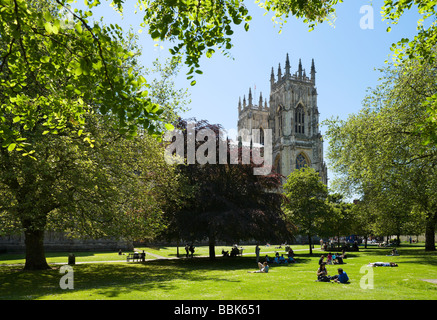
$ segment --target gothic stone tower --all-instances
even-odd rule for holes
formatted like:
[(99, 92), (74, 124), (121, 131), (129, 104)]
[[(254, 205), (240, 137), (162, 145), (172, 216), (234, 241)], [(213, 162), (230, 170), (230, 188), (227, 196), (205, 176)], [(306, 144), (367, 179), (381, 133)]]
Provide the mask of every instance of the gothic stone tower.
[(317, 104), (317, 90), (315, 84), (315, 67), (313, 59), (309, 78), (302, 66), (300, 59), (298, 69), (293, 75), (290, 71), (290, 63), (288, 53), (286, 57), (284, 75), (279, 64), (276, 78), (272, 67), (270, 82), (270, 98), (268, 106), (267, 100), (263, 100), (261, 93), (258, 105), (254, 105), (251, 90), (249, 88), (248, 102), (244, 96), (242, 104), (240, 99), (238, 106), (239, 111), (238, 130), (245, 129), (261, 129), (260, 141), (253, 141), (263, 143), (262, 129), (272, 129), (273, 139), (272, 143), (273, 153), (273, 163), (275, 171), (286, 177), (294, 170), (306, 165), (315, 169), (320, 175), (323, 182), (327, 185), (327, 170), (323, 158), (323, 142), (319, 127), (319, 114)]

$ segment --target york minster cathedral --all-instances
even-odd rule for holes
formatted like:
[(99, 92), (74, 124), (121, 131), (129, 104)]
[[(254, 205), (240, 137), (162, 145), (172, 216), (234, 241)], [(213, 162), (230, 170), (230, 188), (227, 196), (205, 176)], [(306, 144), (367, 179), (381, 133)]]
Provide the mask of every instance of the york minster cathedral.
[(248, 97), (243, 96), (243, 100), (238, 102), (238, 130), (245, 129), (249, 130), (260, 129), (260, 135), (254, 139), (260, 140), (252, 142), (264, 144), (264, 130), (272, 129), (272, 157), (274, 170), (286, 177), (294, 170), (307, 166), (315, 169), (320, 175), (322, 181), (327, 185), (327, 169), (323, 159), (323, 143), (322, 136), (319, 130), (319, 113), (317, 103), (316, 74), (314, 60), (312, 60), (310, 73), (308, 77), (300, 59), (296, 73), (292, 73), (288, 54), (287, 53), (284, 71), (279, 64), (276, 76), (272, 67), (270, 79), (270, 92), (269, 101), (260, 94), (258, 104), (255, 104), (252, 95), (251, 88), (249, 88)]

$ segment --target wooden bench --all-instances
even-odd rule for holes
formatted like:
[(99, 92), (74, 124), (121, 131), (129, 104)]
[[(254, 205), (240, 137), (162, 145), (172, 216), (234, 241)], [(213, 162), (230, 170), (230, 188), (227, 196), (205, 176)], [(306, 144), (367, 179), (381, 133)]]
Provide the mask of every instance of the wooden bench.
[(136, 252), (134, 253), (130, 253), (127, 257), (127, 262), (132, 261), (144, 261), (145, 259), (145, 253), (140, 253)]

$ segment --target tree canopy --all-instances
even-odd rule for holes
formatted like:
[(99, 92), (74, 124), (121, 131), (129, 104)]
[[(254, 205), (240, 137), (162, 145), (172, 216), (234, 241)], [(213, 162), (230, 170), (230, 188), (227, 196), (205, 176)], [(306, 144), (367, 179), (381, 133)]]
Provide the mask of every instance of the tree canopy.
[[(122, 44), (125, 33), (116, 23), (106, 26), (98, 22), (91, 23), (94, 8), (104, 4), (99, 0), (84, 0), (85, 10), (74, 8), (74, 0), (0, 0), (0, 69), (2, 73), (1, 88), (1, 111), (11, 115), (15, 122), (28, 130), (41, 120), (47, 128), (42, 132), (55, 134), (68, 126), (74, 126), (79, 131), (89, 109), (85, 101), (93, 94), (93, 102), (102, 114), (112, 114), (118, 118), (117, 128), (124, 133), (132, 136), (140, 126), (159, 137), (166, 119), (162, 117), (163, 109), (150, 98), (148, 80), (128, 61), (135, 53)], [(251, 16), (243, 1), (229, 0), (224, 1), (176, 0), (136, 0), (137, 11), (143, 15), (143, 24), (153, 39), (174, 43), (170, 50), (171, 54), (181, 57), (189, 67), (188, 78), (192, 79), (195, 73), (202, 73), (199, 63), (201, 56), (211, 57), (217, 50), (227, 55), (233, 44), (233, 28), (241, 25), (249, 31)], [(435, 16), (436, 1), (414, 0), (397, 1), (385, 0), (382, 7), (383, 17), (393, 27), (405, 12), (416, 6), (423, 17), (418, 21), (418, 34), (413, 40), (401, 39), (393, 47), (395, 56), (403, 61), (416, 59), (429, 61), (434, 60), (436, 39)], [(319, 23), (330, 20), (335, 13), (335, 7), (343, 0), (316, 0), (312, 1), (290, 0), (266, 0), (257, 4), (282, 24), (291, 16), (301, 19), (312, 29)], [(28, 155), (32, 148), (19, 131), (7, 126), (3, 115), (0, 119), (0, 135), (2, 146)], [(417, 127), (424, 132), (424, 143), (436, 143), (436, 95), (425, 97), (421, 102), (428, 107), (429, 117)], [(108, 3), (122, 14), (133, 14), (125, 11), (126, 0), (114, 0)], [(32, 94), (25, 88), (31, 80), (42, 90), (37, 94)], [(58, 90), (60, 80), (64, 90)]]
[(148, 94), (147, 81), (136, 66), (133, 58), (139, 53), (133, 48), (129, 47), (126, 34), (118, 25), (107, 26), (97, 22), (89, 23), (90, 11), (84, 12), (70, 9), (66, 1), (44, 1), (0, 0), (0, 136), (2, 140), (2, 146), (10, 151), (20, 151), (27, 156), (32, 149), (32, 145), (22, 133), (40, 124), (45, 128), (40, 134), (56, 134), (68, 128), (73, 128), (79, 136), (83, 133), (86, 115), (92, 112), (109, 115), (118, 120), (115, 124), (120, 133), (131, 136), (135, 135), (139, 127), (146, 130), (152, 135), (160, 133), (156, 126), (155, 121), (165, 121), (160, 116), (164, 110), (152, 102)]
[[(334, 171), (337, 175), (337, 187), (344, 192), (360, 195), (367, 202), (372, 201), (380, 216), (376, 218), (379, 226), (387, 226), (387, 221), (391, 221), (395, 218), (403, 224), (419, 217), (415, 212), (423, 212), (426, 222), (426, 250), (435, 250), (435, 230), (437, 219), (437, 194), (436, 175), (437, 151), (435, 145), (424, 145), (422, 132), (417, 130), (417, 124), (422, 122), (429, 116), (426, 107), (421, 103), (422, 97), (434, 94), (437, 90), (435, 79), (435, 64), (424, 64), (413, 61), (397, 66), (392, 66), (384, 70), (383, 81), (365, 99), (363, 109), (357, 114), (350, 115), (346, 121), (335, 119), (327, 121), (328, 127), (326, 134), (329, 140), (328, 158)], [(391, 222), (391, 227), (396, 226)]]

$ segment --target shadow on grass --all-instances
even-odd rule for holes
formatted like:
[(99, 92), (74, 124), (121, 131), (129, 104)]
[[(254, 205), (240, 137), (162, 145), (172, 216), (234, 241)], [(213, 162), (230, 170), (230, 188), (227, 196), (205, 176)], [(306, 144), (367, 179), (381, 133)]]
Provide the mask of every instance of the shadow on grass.
[[(186, 282), (197, 282), (201, 287), (203, 282), (210, 282), (237, 283), (242, 281), (235, 277), (229, 277), (229, 273), (233, 273), (240, 270), (245, 272), (251, 270), (256, 270), (257, 266), (254, 257), (237, 257), (232, 259), (226, 258), (218, 258), (212, 261), (207, 258), (148, 261), (144, 263), (116, 263), (82, 264), (73, 266), (74, 276), (74, 290), (62, 290), (59, 285), (64, 273), (59, 272), (60, 266), (53, 266), (53, 270), (35, 271), (23, 271), (16, 267), (0, 267), (0, 299), (37, 299), (44, 296), (56, 295), (60, 296), (74, 292), (80, 295), (80, 291), (90, 291), (103, 297), (114, 298), (128, 294), (133, 291), (147, 292), (155, 289), (170, 291), (183, 287)], [(271, 268), (293, 267), (293, 265), (275, 265), (271, 264)], [(298, 264), (307, 263), (310, 259), (298, 258)]]

